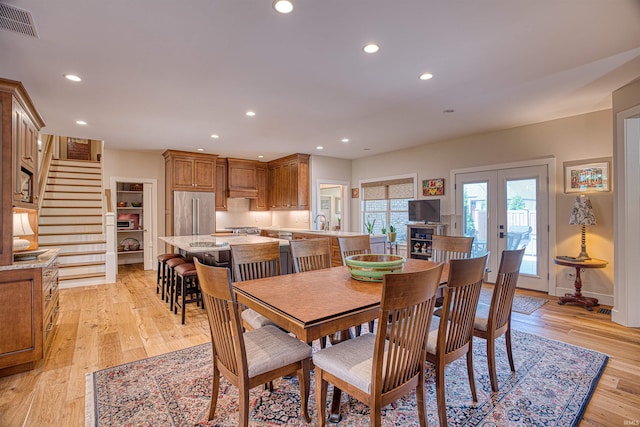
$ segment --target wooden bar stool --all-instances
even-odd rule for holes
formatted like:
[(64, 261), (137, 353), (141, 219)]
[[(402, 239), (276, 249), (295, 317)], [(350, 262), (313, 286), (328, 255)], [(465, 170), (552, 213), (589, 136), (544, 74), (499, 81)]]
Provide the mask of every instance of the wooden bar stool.
[(156, 292), (158, 295), (161, 291), (162, 293), (161, 297), (164, 301), (165, 295), (167, 275), (167, 267), (166, 262), (171, 259), (178, 258), (183, 258), (183, 256), (179, 254), (173, 253), (166, 253), (157, 256), (157, 285)]
[(201, 294), (199, 286), (196, 267), (193, 263), (185, 263), (175, 267), (175, 287), (174, 314), (176, 314), (179, 306), (181, 310), (181, 320), (182, 324), (185, 324), (185, 316), (186, 304), (195, 302), (200, 306), (201, 298)]
[(166, 261), (167, 272), (166, 274), (164, 295), (165, 295), (164, 301), (170, 303), (170, 310), (174, 309), (173, 308), (173, 297), (175, 286), (175, 267), (186, 263), (187, 261), (183, 258), (173, 258)]

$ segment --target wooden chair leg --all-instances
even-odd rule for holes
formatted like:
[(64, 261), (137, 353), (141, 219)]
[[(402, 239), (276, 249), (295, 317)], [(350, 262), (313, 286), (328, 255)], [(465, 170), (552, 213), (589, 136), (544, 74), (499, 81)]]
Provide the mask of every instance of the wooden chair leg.
[(310, 391), (310, 370), (311, 360), (307, 359), (301, 362), (301, 368), (297, 372), (299, 382), (300, 392), (301, 405), (300, 412), (301, 415), (308, 424), (311, 420), (308, 411), (308, 403)]
[(215, 413), (217, 405), (217, 401), (219, 392), (220, 374), (217, 368), (215, 366), (214, 368), (212, 384), (212, 392), (210, 408), (209, 413), (209, 420), (213, 420)]
[(474, 377), (472, 350), (471, 345), (470, 344), (466, 357), (467, 359), (467, 366), (469, 382), (473, 401), (477, 403), (477, 396)]
[(436, 397), (437, 401), (438, 415), (441, 427), (447, 427), (446, 397), (445, 392), (445, 368), (443, 364), (436, 364)]
[(427, 419), (425, 401), (425, 395), (424, 391), (425, 383), (424, 372), (420, 372), (418, 379), (418, 383), (416, 389), (416, 398), (418, 409), (420, 427), (427, 427), (428, 422)]
[(496, 368), (495, 351), (495, 340), (488, 337), (486, 340), (486, 348), (488, 367), (489, 374), (492, 392), (498, 392), (498, 385)]
[(249, 423), (249, 389), (240, 389), (239, 392), (239, 426), (248, 427)]
[(316, 392), (316, 402), (318, 418), (318, 427), (324, 427), (326, 424), (327, 414), (326, 416), (327, 397), (328, 383), (323, 379), (322, 374), (322, 370), (316, 367), (315, 370)]
[(506, 330), (505, 334), (505, 338), (507, 353), (511, 371), (514, 372), (516, 371), (512, 352), (510, 325)]

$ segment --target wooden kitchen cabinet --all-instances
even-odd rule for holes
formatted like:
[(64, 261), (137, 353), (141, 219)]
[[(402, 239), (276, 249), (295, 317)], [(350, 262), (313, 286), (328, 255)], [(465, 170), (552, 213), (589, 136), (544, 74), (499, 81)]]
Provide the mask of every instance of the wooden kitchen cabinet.
[(275, 210), (279, 209), (286, 210), (307, 210), (311, 207), (309, 202), (310, 196), (309, 155), (305, 154), (295, 154), (272, 161), (268, 163), (268, 185), (269, 189), (268, 194), (269, 208)]
[(250, 200), (250, 210), (257, 211), (264, 211), (269, 209), (268, 200), (267, 201), (268, 193), (268, 173), (267, 164), (262, 162), (257, 162), (256, 168), (257, 182), (257, 197)]
[(228, 186), (227, 196), (237, 198), (257, 198), (258, 192), (257, 172), (256, 170), (257, 162), (252, 160), (227, 158), (227, 188)]
[(0, 266), (13, 264), (13, 238), (12, 234), (13, 216), (13, 207), (17, 207), (29, 209), (37, 209), (38, 192), (37, 177), (38, 162), (37, 157), (37, 142), (39, 129), (44, 126), (44, 122), (34, 106), (24, 87), (20, 82), (0, 78), (0, 142), (1, 146), (0, 155), (0, 179), (1, 187), (0, 203), (1, 229), (6, 231), (1, 232), (0, 261)]
[(218, 158), (216, 161), (216, 182), (215, 203), (216, 211), (227, 211), (227, 160), (224, 158)]
[(212, 192), (216, 192), (216, 180), (217, 170), (216, 165), (218, 156), (214, 154), (197, 153), (174, 150), (168, 150), (162, 153), (165, 160), (165, 234), (169, 236), (173, 235), (174, 191)]
[(0, 377), (33, 369), (35, 363), (44, 357), (52, 342), (56, 327), (59, 310), (58, 283), (58, 268), (57, 249), (46, 253), (37, 260), (21, 261), (27, 265), (37, 265), (37, 268), (18, 268), (19, 262), (11, 268), (0, 270), (0, 323), (6, 327), (0, 328)]
[(163, 153), (165, 161), (166, 180), (174, 190), (199, 191), (204, 191), (215, 192), (216, 164), (217, 155), (187, 152), (174, 150), (168, 150)]

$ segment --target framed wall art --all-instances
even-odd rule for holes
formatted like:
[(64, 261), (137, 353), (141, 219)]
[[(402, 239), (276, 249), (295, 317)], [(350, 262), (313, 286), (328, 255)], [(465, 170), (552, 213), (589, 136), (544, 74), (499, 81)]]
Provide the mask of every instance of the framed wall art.
[(354, 198), (359, 198), (359, 188), (352, 188), (351, 191), (351, 197)]
[(440, 196), (445, 194), (444, 178), (435, 179), (423, 180), (422, 186), (423, 190), (423, 196)]
[(610, 192), (611, 158), (599, 158), (586, 160), (566, 162), (563, 163), (564, 169), (564, 189), (565, 193), (578, 193), (601, 192)]

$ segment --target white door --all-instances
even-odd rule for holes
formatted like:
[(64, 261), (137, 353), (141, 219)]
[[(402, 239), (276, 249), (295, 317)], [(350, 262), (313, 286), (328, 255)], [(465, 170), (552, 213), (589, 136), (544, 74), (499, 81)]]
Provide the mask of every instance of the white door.
[(510, 168), (455, 174), (456, 208), (456, 215), (461, 221), (459, 235), (474, 236), (473, 255), (480, 255), (489, 250), (490, 254), (489, 269), (489, 282), (495, 281), (502, 251), (508, 249), (526, 248), (518, 283), (518, 287), (549, 292), (548, 262), (549, 258), (548, 170), (546, 165)]

